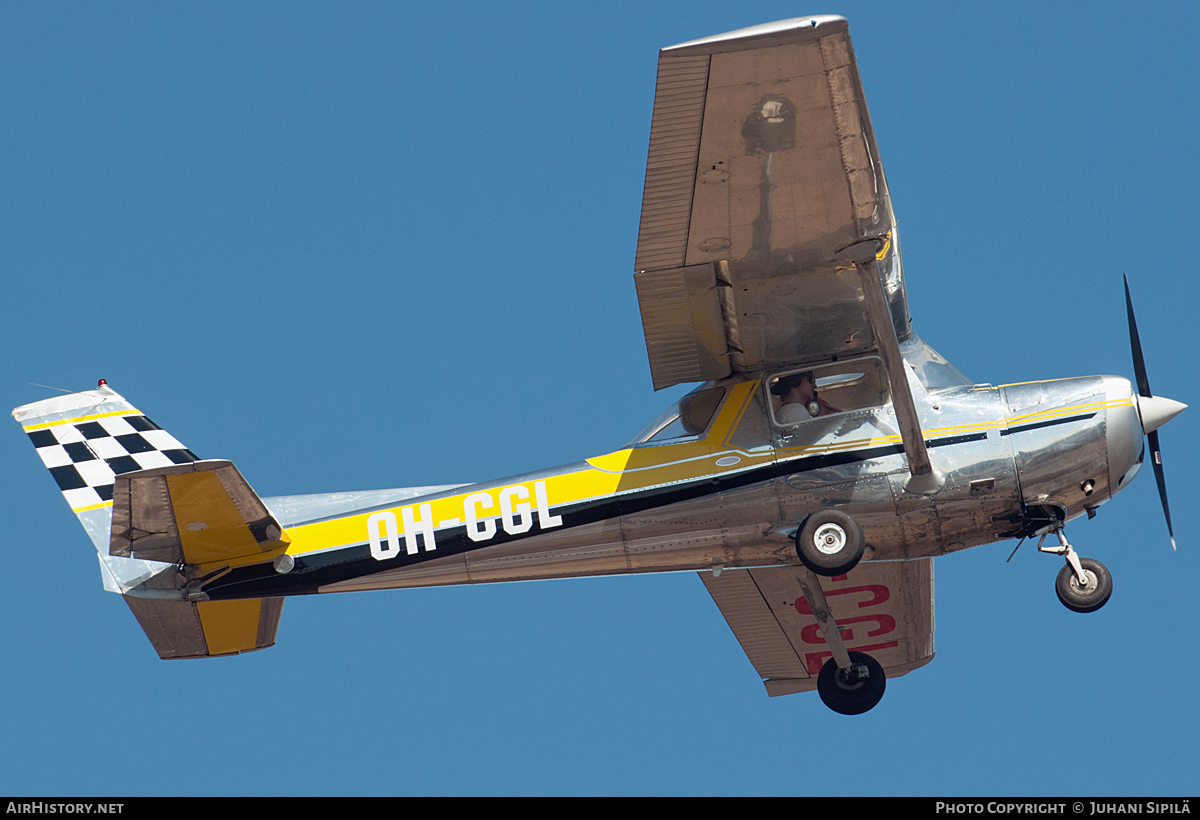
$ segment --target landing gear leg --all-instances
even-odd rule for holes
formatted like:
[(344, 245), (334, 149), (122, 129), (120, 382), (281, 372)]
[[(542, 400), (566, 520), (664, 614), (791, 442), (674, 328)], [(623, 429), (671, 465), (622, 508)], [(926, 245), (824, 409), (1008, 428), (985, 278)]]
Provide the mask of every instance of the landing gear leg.
[(817, 621), (821, 632), (833, 655), (823, 666), (818, 677), (818, 691), (822, 700), (830, 709), (841, 714), (852, 715), (864, 713), (874, 707), (884, 695), (886, 680), (882, 666), (872, 657), (864, 653), (848, 651), (832, 616), (818, 578), (811, 570), (803, 568), (799, 576), (802, 590)]
[[(1059, 599), (1067, 608), (1077, 612), (1092, 612), (1104, 606), (1111, 596), (1113, 588), (1111, 575), (1103, 564), (1093, 559), (1079, 557), (1067, 541), (1061, 526), (1043, 534), (1038, 546), (1039, 551), (1063, 556), (1067, 564), (1060, 571), (1056, 580), (1056, 592)], [(1055, 534), (1059, 542), (1058, 546), (1044, 547), (1043, 543), (1051, 531)]]

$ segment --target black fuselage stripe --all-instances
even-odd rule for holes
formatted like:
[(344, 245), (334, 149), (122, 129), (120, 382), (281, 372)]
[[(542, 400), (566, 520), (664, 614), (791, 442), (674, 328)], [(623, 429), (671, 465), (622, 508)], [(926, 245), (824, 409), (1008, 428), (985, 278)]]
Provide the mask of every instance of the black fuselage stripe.
[(1005, 436), (1059, 425), (1093, 418), (1097, 413), (1089, 413), (1064, 418), (1032, 423), (1015, 427), (1008, 428), (1001, 431), (1001, 435)]

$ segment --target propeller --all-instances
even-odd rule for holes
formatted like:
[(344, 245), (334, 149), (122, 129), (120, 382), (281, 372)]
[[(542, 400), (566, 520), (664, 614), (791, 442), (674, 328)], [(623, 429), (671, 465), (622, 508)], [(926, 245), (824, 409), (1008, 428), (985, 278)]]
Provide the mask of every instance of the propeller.
[(1128, 278), (1125, 274), (1124, 283), (1132, 354), (1139, 395), (1137, 402), (1144, 432), (1146, 433), (1151, 453), (1151, 460), (1173, 550), (1176, 546), (1170, 515), (1160, 448), (1157, 430), (1188, 406), (1174, 400), (1154, 396), (1151, 391), (1146, 370), (1129, 289)]

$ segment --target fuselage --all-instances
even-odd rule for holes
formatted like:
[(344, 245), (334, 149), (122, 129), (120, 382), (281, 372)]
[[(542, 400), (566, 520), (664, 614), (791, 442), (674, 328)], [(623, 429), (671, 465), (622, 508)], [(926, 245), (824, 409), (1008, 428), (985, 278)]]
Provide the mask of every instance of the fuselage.
[[(833, 506), (852, 514), (864, 528), (869, 560), (897, 560), (933, 556), (1035, 532), (1044, 522), (1089, 514), (1129, 482), (1142, 458), (1142, 430), (1131, 384), (1121, 377), (1088, 377), (995, 386), (928, 382), (909, 366), (910, 383), (934, 466), (946, 475), (946, 485), (930, 497), (904, 492), (909, 472), (890, 399), (866, 389), (876, 363), (866, 357), (840, 365), (833, 393), (858, 376), (857, 405), (791, 425), (778, 423), (769, 388), (773, 375), (708, 383), (667, 413), (638, 440), (614, 452), (545, 471), (464, 486), (264, 499), (290, 537), (288, 572), (278, 572), (261, 558), (221, 573), (201, 588), (212, 600), (326, 592), (631, 573), (796, 564), (792, 535), (812, 511)], [(193, 579), (222, 568), (191, 567)]]

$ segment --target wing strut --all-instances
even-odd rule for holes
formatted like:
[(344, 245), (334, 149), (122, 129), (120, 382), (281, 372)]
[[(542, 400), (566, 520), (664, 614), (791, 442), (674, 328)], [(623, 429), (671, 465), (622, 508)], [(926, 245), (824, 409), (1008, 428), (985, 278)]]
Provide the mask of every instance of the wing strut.
[(911, 475), (905, 486), (906, 491), (914, 494), (931, 495), (939, 491), (945, 482), (945, 475), (933, 468), (924, 440), (895, 331), (876, 264), (877, 254), (883, 245), (883, 239), (871, 238), (854, 243), (840, 250), (841, 254), (853, 261), (859, 275), (871, 326), (888, 379), (905, 452), (909, 462)]

